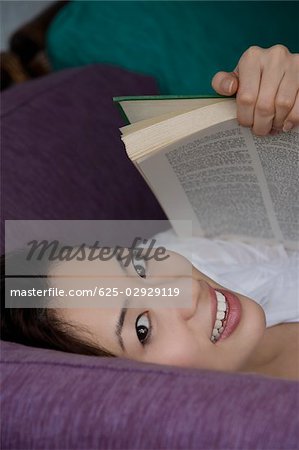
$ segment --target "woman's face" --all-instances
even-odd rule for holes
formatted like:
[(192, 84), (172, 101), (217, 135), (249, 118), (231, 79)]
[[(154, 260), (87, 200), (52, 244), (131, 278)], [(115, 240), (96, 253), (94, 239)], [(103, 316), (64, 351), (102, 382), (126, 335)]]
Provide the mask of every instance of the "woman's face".
[[(52, 285), (76, 296), (76, 290), (88, 289), (93, 291), (102, 287), (102, 292), (111, 293), (108, 289), (116, 288), (118, 293), (130, 289), (141, 294), (141, 288), (146, 288), (146, 292), (159, 292), (160, 296), (148, 296), (130, 297), (120, 294), (116, 297), (105, 297), (106, 306), (96, 307), (84, 307), (84, 302), (88, 301), (88, 297), (81, 296), (76, 298), (80, 302), (80, 308), (57, 308), (58, 316), (77, 327), (78, 333), (82, 339), (91, 337), (98, 345), (118, 356), (145, 362), (213, 370), (236, 371), (241, 370), (257, 348), (264, 334), (265, 328), (265, 315), (263, 309), (254, 301), (244, 296), (226, 290), (192, 266), (190, 262), (181, 255), (167, 250), (169, 257), (163, 261), (152, 259), (146, 262), (133, 261), (126, 267), (115, 257), (107, 261), (93, 260), (62, 262), (50, 271)], [(116, 307), (107, 307), (107, 302), (115, 300), (119, 303)], [(150, 290), (160, 287), (160, 291)], [(170, 293), (174, 295), (165, 297)], [(233, 323), (233, 329), (229, 332)]]

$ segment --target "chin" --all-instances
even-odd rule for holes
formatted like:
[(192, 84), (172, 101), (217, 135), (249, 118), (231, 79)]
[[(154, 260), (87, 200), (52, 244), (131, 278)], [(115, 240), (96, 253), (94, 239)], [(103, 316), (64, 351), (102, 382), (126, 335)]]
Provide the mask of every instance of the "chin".
[(235, 370), (240, 370), (255, 352), (262, 340), (266, 329), (266, 317), (263, 309), (256, 301), (244, 296), (238, 295), (241, 302), (242, 310), (242, 316), (238, 327), (239, 329), (234, 338), (239, 341), (238, 347), (240, 350), (240, 359)]
[(244, 328), (244, 332), (248, 331), (247, 332), (250, 336), (251, 340), (259, 340), (259, 338), (263, 337), (266, 327), (266, 318), (265, 313), (262, 307), (255, 301), (247, 297), (239, 295), (241, 302), (242, 307), (242, 311), (244, 311), (243, 317), (243, 321), (242, 325)]

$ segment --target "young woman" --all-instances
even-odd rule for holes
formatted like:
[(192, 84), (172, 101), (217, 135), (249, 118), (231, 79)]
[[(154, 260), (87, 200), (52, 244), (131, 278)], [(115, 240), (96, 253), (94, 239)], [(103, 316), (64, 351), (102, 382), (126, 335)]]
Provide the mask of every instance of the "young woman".
[[(138, 255), (123, 248), (123, 254), (104, 259), (99, 257), (101, 249), (94, 253), (92, 261), (80, 254), (78, 258), (52, 262), (47, 257), (35, 261), (40, 273), (41, 263), (46, 277), (34, 279), (34, 287), (42, 293), (42, 297), (36, 297), (37, 308), (2, 308), (2, 338), (24, 344), (57, 349), (77, 353), (122, 357), (145, 362), (215, 370), (253, 372), (294, 379), (299, 379), (299, 339), (298, 284), (296, 276), (299, 260), (291, 255), (287, 261), (280, 248), (272, 249), (265, 259), (266, 251), (260, 247), (260, 257), (253, 246), (222, 241), (211, 242), (207, 239), (195, 238), (181, 246), (174, 239), (169, 241), (169, 232), (163, 232), (160, 238), (168, 239), (168, 247), (175, 248), (186, 254), (188, 248), (202, 255), (194, 259), (198, 266), (204, 267), (206, 273), (212, 270), (218, 279), (224, 279), (229, 286), (238, 286), (240, 294), (226, 288), (195, 268), (187, 258), (176, 252), (167, 249), (165, 253), (167, 257), (161, 260), (154, 257), (154, 249), (146, 256), (146, 248)], [(14, 281), (13, 288), (29, 292), (32, 280), (23, 278)], [(261, 269), (265, 272), (259, 281), (251, 270), (254, 266), (258, 273)], [(250, 291), (257, 295), (257, 301), (242, 294)], [(229, 262), (224, 271), (216, 269), (215, 260), (220, 268), (225, 261)], [(259, 300), (271, 295), (264, 307)], [(238, 282), (229, 277), (237, 270)], [(270, 275), (266, 270), (271, 260)], [(243, 274), (240, 270), (244, 257)], [(88, 292), (97, 292), (94, 298)], [(280, 323), (287, 320), (295, 323)], [(254, 283), (256, 290), (249, 286)]]
[[(58, 289), (68, 292), (95, 287), (95, 279), (102, 288), (115, 288), (124, 292), (126, 288), (135, 289), (160, 289), (161, 297), (156, 295), (156, 304), (153, 298), (134, 304), (132, 298), (125, 298), (114, 308), (101, 307), (97, 308), (82, 307), (70, 308), (54, 303), (49, 290), (45, 296), (46, 308), (26, 309), (2, 309), (1, 327), (3, 339), (59, 350), (104, 356), (118, 356), (148, 362), (214, 370), (252, 372), (299, 380), (299, 341), (298, 317), (290, 318), (293, 323), (280, 322), (268, 327), (265, 311), (259, 302), (226, 288), (195, 268), (188, 260), (176, 252), (168, 251), (169, 258), (162, 261), (137, 259), (132, 258), (129, 265), (123, 264), (123, 259), (114, 257), (106, 261), (74, 261), (49, 264), (46, 270), (48, 277), (39, 279), (40, 289)], [(291, 54), (285, 47), (279, 45), (266, 49), (251, 47), (242, 56), (233, 73), (218, 72), (212, 82), (214, 88), (219, 94), (230, 95), (236, 94), (238, 119), (241, 125), (251, 127), (254, 134), (262, 136), (270, 133), (285, 132), (299, 124), (299, 66), (298, 55)], [(175, 293), (172, 306), (161, 308), (165, 291)], [(292, 293), (296, 313), (296, 285)], [(297, 267), (295, 259), (291, 271)], [(186, 298), (190, 301), (185, 305)], [(282, 306), (285, 299), (281, 298)]]

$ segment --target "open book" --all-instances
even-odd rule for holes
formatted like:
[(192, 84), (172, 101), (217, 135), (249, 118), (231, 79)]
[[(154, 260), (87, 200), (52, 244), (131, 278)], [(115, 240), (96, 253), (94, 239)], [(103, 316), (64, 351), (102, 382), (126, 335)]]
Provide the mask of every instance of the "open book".
[[(114, 99), (121, 108), (130, 124), (121, 128), (122, 138), (128, 155), (142, 174), (164, 210), (170, 221), (177, 219), (192, 220), (193, 235), (225, 239), (235, 239), (251, 242), (281, 243), (288, 249), (298, 249), (299, 236), (298, 195), (299, 127), (291, 131), (273, 136), (259, 137), (255, 136), (250, 129), (239, 125), (236, 118), (236, 100), (220, 97), (208, 98), (194, 97), (190, 98), (178, 97), (119, 97)], [(183, 231), (176, 228), (176, 232), (180, 235)]]

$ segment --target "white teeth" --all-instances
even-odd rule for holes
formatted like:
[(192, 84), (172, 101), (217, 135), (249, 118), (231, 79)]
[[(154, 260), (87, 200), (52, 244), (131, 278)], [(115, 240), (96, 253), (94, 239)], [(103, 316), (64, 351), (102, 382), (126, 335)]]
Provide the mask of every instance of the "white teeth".
[(217, 291), (216, 292), (216, 296), (218, 301), (226, 302), (225, 301), (225, 296), (221, 293)]
[(223, 311), (223, 312), (227, 310), (227, 308), (226, 303), (222, 302), (218, 302), (218, 303), (217, 307), (218, 311)]
[(224, 329), (222, 321), (225, 317), (226, 316), (225, 312), (227, 309), (227, 305), (225, 296), (221, 293), (217, 291), (216, 290), (217, 306), (216, 318), (215, 322), (210, 340), (215, 343), (219, 338)]
[(225, 312), (223, 311), (217, 311), (216, 318), (219, 320), (223, 320), (225, 316)]
[(216, 320), (214, 326), (214, 328), (219, 329), (221, 326), (222, 328), (222, 321), (220, 320)]

